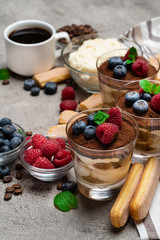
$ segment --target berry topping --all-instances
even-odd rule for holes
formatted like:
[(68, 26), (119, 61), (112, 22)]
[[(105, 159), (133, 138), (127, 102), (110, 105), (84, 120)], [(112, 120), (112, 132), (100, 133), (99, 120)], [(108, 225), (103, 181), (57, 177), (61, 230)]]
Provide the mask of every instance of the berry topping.
[(142, 77), (146, 75), (149, 69), (149, 66), (146, 60), (139, 58), (132, 64), (132, 69), (133, 75), (134, 73), (137, 77), (138, 76)]
[(27, 90), (31, 90), (35, 85), (35, 81), (32, 79), (26, 79), (24, 82), (24, 89)]
[(79, 135), (79, 134), (84, 132), (85, 127), (87, 126), (85, 122), (83, 121), (79, 121), (75, 123), (74, 124), (72, 128), (72, 130), (75, 135)]
[(8, 118), (2, 118), (0, 121), (0, 125), (1, 127), (5, 125), (12, 125), (12, 120)]
[(73, 100), (65, 100), (61, 102), (60, 107), (61, 111), (67, 110), (71, 110), (75, 111), (77, 106), (77, 102)]
[(10, 168), (6, 165), (2, 165), (4, 166), (0, 166), (0, 179), (3, 179), (3, 177), (10, 174)]
[(65, 87), (62, 91), (61, 95), (63, 100), (74, 100), (75, 98), (75, 91), (72, 87), (68, 86), (69, 87)]
[(124, 57), (124, 62), (125, 60), (127, 64), (132, 64), (137, 58), (137, 51), (135, 47), (131, 47), (127, 52)]
[(134, 103), (135, 102), (140, 99), (140, 96), (138, 92), (135, 91), (132, 91), (128, 92), (125, 96), (125, 104), (129, 107), (131, 107)]
[(139, 94), (140, 94), (144, 92), (146, 92), (141, 88), (140, 87)]
[(48, 157), (46, 158), (51, 158), (52, 156), (56, 156), (55, 155), (60, 149), (61, 148), (58, 142), (55, 140), (50, 139), (50, 140), (45, 141), (41, 148), (41, 149), (43, 156)]
[(20, 145), (22, 141), (21, 138), (17, 137), (13, 137), (10, 142), (10, 148), (13, 149), (14, 149)]
[(36, 96), (39, 95), (40, 91), (40, 88), (38, 87), (33, 87), (31, 90), (31, 94), (32, 96)]
[(84, 134), (85, 138), (89, 140), (90, 139), (94, 138), (96, 136), (95, 131), (96, 133), (96, 127), (92, 125), (87, 125), (89, 126), (86, 126), (84, 130)]
[(140, 115), (146, 113), (148, 110), (148, 104), (145, 100), (139, 99), (141, 100), (137, 100), (133, 105), (133, 110), (136, 114)]
[(53, 82), (47, 82), (44, 87), (44, 91), (45, 93), (50, 95), (51, 94), (55, 94), (57, 91), (57, 84)]
[(130, 70), (132, 65), (133, 64), (127, 64), (127, 62), (125, 60), (122, 65), (128, 70)]
[(9, 125), (4, 125), (2, 128), (2, 130), (3, 134), (9, 136), (15, 132), (16, 130), (16, 128), (12, 125), (7, 124)]
[(112, 107), (108, 112), (109, 117), (107, 121), (107, 122), (112, 123), (116, 125), (120, 128), (121, 128), (122, 124), (122, 118), (121, 113), (119, 109), (120, 108), (115, 107)]
[(46, 169), (54, 169), (55, 168), (54, 164), (47, 159), (48, 158), (42, 157), (38, 157), (33, 165), (34, 167)]
[(120, 79), (126, 76), (127, 72), (127, 69), (122, 65), (118, 65), (114, 68), (113, 73), (113, 77), (119, 79)]
[(119, 57), (111, 57), (108, 62), (108, 67), (111, 71), (112, 70), (118, 65), (122, 65), (123, 63), (122, 59)]
[(56, 155), (54, 161), (54, 165), (55, 163), (56, 167), (61, 167), (67, 165), (68, 163), (72, 161), (71, 151), (70, 151), (66, 149), (61, 149)]
[(95, 123), (94, 118), (95, 114), (97, 114), (97, 112), (94, 113), (90, 113), (92, 114), (88, 115), (87, 120), (87, 125), (93, 125), (93, 126), (97, 124)]
[(66, 145), (66, 143), (64, 139), (60, 138), (56, 138), (56, 140), (59, 144), (61, 148), (61, 149), (65, 149)]
[(130, 48), (126, 53), (124, 57), (124, 61), (128, 60), (129, 58), (129, 56)]
[(42, 146), (47, 139), (42, 135), (38, 134), (35, 134), (32, 138), (32, 144), (35, 149), (38, 149), (36, 148), (41, 149)]
[(152, 109), (156, 112), (160, 114), (160, 93), (156, 94), (156, 95), (152, 97), (151, 102), (150, 104)]
[(37, 158), (42, 156), (42, 153), (40, 149), (36, 149), (30, 148), (32, 149), (27, 149), (24, 153), (24, 159), (28, 164), (33, 165), (35, 162)]
[(152, 97), (151, 96), (149, 93), (142, 92), (140, 95), (140, 98), (148, 102), (150, 102)]
[(118, 126), (114, 124), (110, 123), (103, 123), (99, 125), (96, 129), (96, 135), (99, 141), (104, 144), (108, 144), (112, 143), (115, 139), (119, 130)]

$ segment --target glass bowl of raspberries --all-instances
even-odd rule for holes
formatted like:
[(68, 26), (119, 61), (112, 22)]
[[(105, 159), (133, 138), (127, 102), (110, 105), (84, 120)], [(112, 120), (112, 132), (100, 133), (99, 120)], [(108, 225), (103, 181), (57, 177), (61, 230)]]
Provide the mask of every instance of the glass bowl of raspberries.
[(15, 123), (13, 123), (11, 119), (6, 117), (1, 119), (0, 120), (0, 166), (5, 165), (15, 160), (18, 156), (21, 148), (24, 144), (26, 140), (25, 132), (24, 131), (22, 127)]
[(72, 168), (73, 164), (72, 159), (72, 155), (67, 142), (67, 139), (60, 137), (52, 135), (49, 135), (35, 134), (26, 142), (21, 150), (20, 154), (20, 158), (23, 166), (32, 176), (40, 180), (49, 182), (50, 181), (54, 181), (62, 177)]

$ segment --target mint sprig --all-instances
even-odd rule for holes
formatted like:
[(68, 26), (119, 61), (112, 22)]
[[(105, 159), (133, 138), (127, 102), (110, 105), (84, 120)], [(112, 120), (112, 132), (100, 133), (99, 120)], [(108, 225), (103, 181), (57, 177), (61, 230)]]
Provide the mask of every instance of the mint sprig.
[(97, 125), (101, 124), (107, 120), (109, 116), (109, 115), (101, 111), (98, 111), (98, 113), (94, 115), (94, 121)]
[(135, 47), (131, 47), (129, 50), (129, 56), (128, 54), (129, 59), (126, 60), (126, 63), (129, 64), (133, 63), (136, 59), (137, 57), (137, 51)]
[(10, 78), (10, 75), (8, 70), (4, 68), (0, 69), (0, 80), (5, 80)]
[(140, 81), (139, 84), (142, 89), (147, 93), (155, 95), (156, 94), (160, 93), (160, 85), (157, 86), (154, 82), (152, 85), (152, 83), (145, 79), (144, 79)]
[(54, 204), (56, 208), (63, 212), (67, 212), (71, 210), (72, 209), (76, 208), (78, 204), (78, 201), (74, 194), (72, 194), (72, 193), (68, 191), (63, 191), (65, 192), (62, 192), (56, 195), (54, 199)]

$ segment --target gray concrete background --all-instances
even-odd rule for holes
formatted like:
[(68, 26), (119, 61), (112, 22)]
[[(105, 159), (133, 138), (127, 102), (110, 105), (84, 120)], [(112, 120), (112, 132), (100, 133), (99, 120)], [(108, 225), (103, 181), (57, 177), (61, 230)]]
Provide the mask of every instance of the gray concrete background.
[[(12, 184), (5, 185), (0, 181), (0, 240), (30, 240), (34, 239), (43, 240), (64, 240), (62, 239), (72, 240), (76, 239), (81, 240), (87, 240), (94, 239), (98, 240), (105, 239), (139, 239), (138, 234), (135, 226), (131, 219), (123, 229), (119, 230), (115, 230), (111, 225), (109, 219), (109, 213), (114, 201), (104, 202), (96, 202), (87, 199), (80, 194), (77, 195), (79, 202), (78, 208), (67, 213), (63, 213), (57, 210), (53, 205), (53, 198), (58, 192), (56, 189), (56, 183), (43, 183), (31, 177), (28, 173), (24, 172), (22, 181), (19, 181), (22, 185), (24, 189), (22, 196), (14, 196), (8, 203), (3, 200), (5, 187)], [(46, 21), (58, 28), (66, 24), (70, 24), (74, 23), (79, 24), (89, 23), (99, 31), (108, 33), (108, 36), (117, 36), (139, 22), (148, 20), (159, 15), (160, 11), (160, 4), (159, 0), (113, 0), (81, 0), (77, 1), (71, 0), (36, 0), (0, 0), (0, 68), (5, 66), (5, 60), (3, 36), (3, 31), (7, 25), (15, 21), (23, 19), (38, 19)], [(33, 130), (33, 132), (46, 133), (49, 127), (56, 124), (58, 119), (60, 98), (60, 93), (65, 84), (59, 85), (57, 94), (53, 96), (46, 96), (42, 90), (39, 97), (30, 97), (29, 92), (23, 91), (23, 81), (12, 77), (10, 85), (6, 86), (0, 85), (0, 103), (1, 109), (0, 114), (0, 118), (6, 116), (11, 117), (13, 121), (19, 124), (26, 130)], [(74, 173), (72, 169), (68, 174), (69, 179), (74, 179)], [(15, 176), (14, 163), (11, 165), (13, 177)], [(83, 97), (87, 96), (82, 90), (78, 94)], [(14, 177), (12, 183), (18, 182)], [(61, 64), (60, 60), (57, 65)]]

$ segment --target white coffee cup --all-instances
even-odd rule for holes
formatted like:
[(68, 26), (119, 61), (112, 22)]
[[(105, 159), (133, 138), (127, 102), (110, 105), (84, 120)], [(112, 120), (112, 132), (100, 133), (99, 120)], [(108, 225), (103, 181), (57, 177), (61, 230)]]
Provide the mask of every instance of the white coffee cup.
[[(14, 23), (10, 25), (5, 29), (4, 34), (5, 43), (6, 51), (6, 57), (7, 67), (12, 71), (20, 75), (27, 76), (31, 76), (35, 74), (49, 70), (55, 65), (55, 59), (59, 54), (55, 49), (55, 45), (56, 41), (64, 37), (68, 43), (70, 40), (68, 33), (64, 32), (56, 33), (55, 28), (51, 25), (45, 22), (37, 20), (23, 20)], [(52, 36), (48, 39), (39, 43), (27, 44), (22, 43), (18, 43), (10, 39), (9, 36), (12, 32), (19, 29), (28, 28), (32, 28), (35, 27), (41, 28), (48, 31)]]

